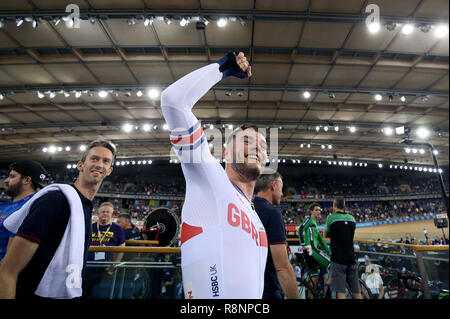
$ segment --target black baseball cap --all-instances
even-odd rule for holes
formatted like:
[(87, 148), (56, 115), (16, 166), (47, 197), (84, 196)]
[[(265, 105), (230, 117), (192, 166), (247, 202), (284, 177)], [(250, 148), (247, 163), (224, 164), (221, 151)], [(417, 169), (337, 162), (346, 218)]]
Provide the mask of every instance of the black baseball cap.
[(10, 170), (14, 170), (23, 176), (29, 176), (33, 182), (41, 188), (45, 187), (44, 181), (45, 181), (47, 173), (46, 169), (42, 165), (42, 164), (36, 161), (21, 161), (13, 163), (9, 166)]

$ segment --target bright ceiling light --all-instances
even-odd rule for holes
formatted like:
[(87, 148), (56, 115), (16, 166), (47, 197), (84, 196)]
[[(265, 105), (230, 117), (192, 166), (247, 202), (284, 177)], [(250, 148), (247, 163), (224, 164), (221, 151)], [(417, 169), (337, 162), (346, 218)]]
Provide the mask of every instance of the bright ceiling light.
[(401, 32), (405, 35), (407, 35), (411, 34), (414, 30), (414, 25), (412, 24), (405, 24), (402, 28)]
[(324, 129), (325, 133), (326, 132), (329, 130), (328, 126), (325, 126)]
[(311, 96), (310, 92), (309, 91), (305, 91), (303, 94), (303, 96), (305, 99), (309, 99)]
[(381, 101), (383, 97), (382, 96), (381, 94), (376, 94), (374, 97), (376, 101)]
[(60, 152), (64, 149), (62, 147), (58, 147), (57, 150), (59, 152)]
[(320, 126), (316, 126), (316, 130), (317, 132), (320, 131)]
[(405, 96), (401, 96), (400, 99), (403, 103), (404, 102), (406, 101), (406, 97)]
[(187, 26), (188, 25), (190, 21), (188, 19), (182, 18), (180, 21), (180, 26), (183, 27)]
[(16, 21), (16, 26), (18, 27), (22, 25), (24, 21), (23, 18), (18, 18)]
[(354, 133), (355, 131), (356, 133), (356, 129), (353, 125), (351, 128), (350, 126), (350, 132)]
[(387, 127), (383, 129), (384, 134), (388, 136), (392, 135), (393, 133), (393, 129), (389, 127)]
[(44, 153), (48, 152), (48, 148), (46, 147), (45, 146), (42, 150)]
[(374, 34), (378, 32), (379, 31), (381, 27), (379, 23), (373, 22), (369, 24), (368, 28), (370, 33)]
[(411, 151), (411, 149), (409, 148), (405, 148), (405, 152), (409, 154)]
[(127, 133), (131, 132), (131, 131), (133, 127), (131, 124), (127, 123), (122, 126), (122, 130)]
[(419, 151), (417, 149), (413, 148), (412, 151), (413, 154), (415, 154)]
[(86, 150), (86, 146), (84, 145), (80, 145), (79, 149), (81, 150), (79, 151), (85, 151)]
[(228, 129), (232, 130), (233, 129), (233, 125), (230, 124), (228, 127)]
[(334, 127), (334, 128), (337, 133), (339, 131), (339, 127), (337, 126)]
[(383, 166), (383, 164), (379, 163), (378, 166), (380, 168), (384, 167)]
[(52, 146), (49, 147), (48, 150), (49, 153), (54, 153), (58, 150), (57, 149), (56, 147), (52, 145)]
[(327, 147), (325, 145), (321, 145), (321, 148), (324, 149)]
[(227, 20), (223, 18), (219, 19), (217, 22), (217, 26), (221, 28), (225, 27), (227, 23)]
[(65, 149), (66, 151), (70, 151), (71, 149), (71, 147), (70, 146), (66, 146)]
[(107, 92), (103, 90), (102, 90), (98, 92), (99, 97), (104, 98), (108, 95), (108, 92)]
[(163, 127), (164, 130), (168, 130), (168, 125), (166, 124), (164, 124)]
[(76, 98), (80, 98), (82, 94), (82, 92), (81, 91), (77, 91), (76, 90), (75, 95)]
[(332, 144), (328, 145), (328, 149), (332, 149), (332, 145), (330, 145)]
[(154, 24), (153, 23), (153, 18), (146, 18), (144, 21), (144, 25), (146, 26)]
[(427, 129), (423, 127), (419, 128), (416, 132), (416, 134), (419, 138), (423, 139), (425, 139), (430, 136), (430, 131)]
[(445, 36), (449, 33), (449, 29), (448, 25), (440, 25), (436, 27), (435, 31), (435, 35), (440, 38)]
[(434, 148), (433, 153), (434, 155), (438, 155), (439, 153), (439, 151), (435, 149)]
[(424, 149), (420, 149), (419, 152), (420, 154), (424, 154), (425, 153)]
[(154, 99), (158, 98), (160, 93), (159, 90), (155, 89), (150, 89), (147, 93), (147, 94), (150, 99)]
[(143, 92), (140, 90), (138, 90), (136, 94), (138, 97), (139, 97), (143, 96)]
[(143, 126), (143, 130), (146, 132), (150, 131), (151, 127), (149, 124), (144, 124)]
[(44, 94), (38, 91), (37, 90), (37, 95), (39, 99), (40, 99), (44, 98)]

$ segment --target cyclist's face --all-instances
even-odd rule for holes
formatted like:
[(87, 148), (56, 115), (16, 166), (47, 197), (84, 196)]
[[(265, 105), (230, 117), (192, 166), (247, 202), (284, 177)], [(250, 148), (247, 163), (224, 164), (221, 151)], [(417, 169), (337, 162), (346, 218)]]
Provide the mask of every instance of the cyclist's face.
[(312, 212), (312, 215), (315, 220), (316, 220), (320, 219), (321, 215), (321, 208), (319, 206), (315, 206)]

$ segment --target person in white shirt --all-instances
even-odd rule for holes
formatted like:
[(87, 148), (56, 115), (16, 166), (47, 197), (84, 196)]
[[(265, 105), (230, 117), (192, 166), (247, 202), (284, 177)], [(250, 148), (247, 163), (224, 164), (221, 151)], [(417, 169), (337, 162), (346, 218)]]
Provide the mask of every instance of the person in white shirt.
[(243, 126), (234, 131), (228, 138), (223, 153), (226, 160), (225, 171), (211, 154), (201, 124), (192, 112), (193, 105), (212, 87), (223, 78), (231, 75), (240, 78), (251, 76), (251, 68), (243, 53), (230, 53), (219, 61), (196, 70), (186, 75), (165, 89), (161, 96), (161, 108), (170, 132), (170, 139), (174, 149), (181, 162), (183, 172), (186, 182), (185, 202), (182, 210), (181, 249), (181, 262), (183, 285), (186, 298), (195, 298), (258, 299), (262, 298), (264, 283), (264, 274), (268, 248), (266, 232), (252, 204), (252, 197), (256, 180), (265, 167), (267, 156), (267, 147), (265, 138), (255, 127)]
[(379, 272), (377, 265), (373, 264), (370, 264), (366, 266), (365, 274), (362, 275), (362, 278), (365, 282), (367, 286), (370, 290), (372, 294), (373, 299), (382, 299), (384, 295), (384, 290), (383, 281)]

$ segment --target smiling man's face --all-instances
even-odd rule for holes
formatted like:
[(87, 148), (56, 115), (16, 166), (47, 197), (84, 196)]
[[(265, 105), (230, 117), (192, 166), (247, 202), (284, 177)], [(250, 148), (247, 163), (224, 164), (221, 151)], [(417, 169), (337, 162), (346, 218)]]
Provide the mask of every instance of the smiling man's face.
[[(230, 163), (231, 167), (240, 175), (250, 181), (256, 180), (257, 178), (262, 172), (265, 166), (267, 158), (267, 144), (264, 136), (253, 128), (249, 128), (237, 132), (233, 139), (233, 145), (227, 145), (226, 154), (227, 163)], [(233, 151), (232, 153), (228, 151), (232, 147)]]
[(78, 162), (78, 169), (80, 172), (80, 176), (82, 179), (90, 184), (94, 184), (96, 185), (102, 182), (104, 178), (110, 175), (112, 171), (112, 167), (113, 155), (111, 151), (104, 147), (98, 146), (92, 148), (89, 152), (84, 162)]

